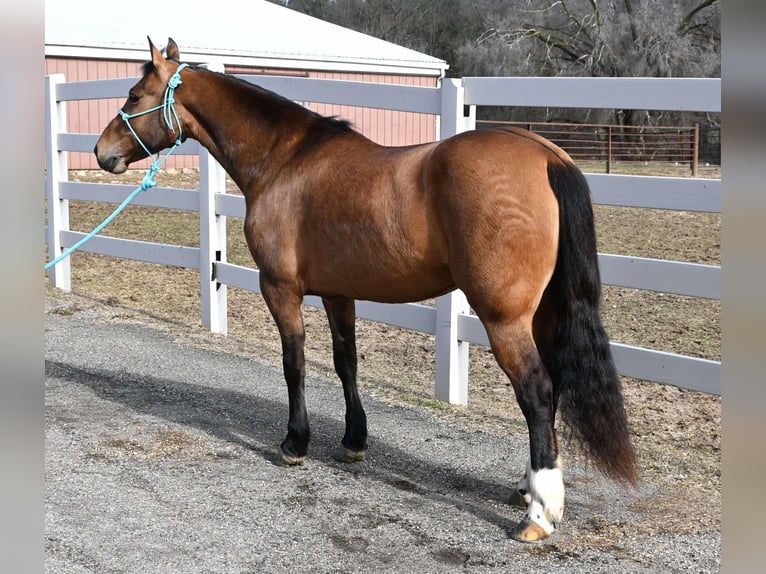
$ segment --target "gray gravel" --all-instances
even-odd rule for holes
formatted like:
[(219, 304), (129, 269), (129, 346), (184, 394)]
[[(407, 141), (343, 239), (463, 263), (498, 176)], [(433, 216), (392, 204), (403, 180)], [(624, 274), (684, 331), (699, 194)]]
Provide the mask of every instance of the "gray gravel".
[(366, 461), (347, 466), (332, 459), (343, 432), (343, 393), (336, 382), (307, 376), (307, 397), (312, 427), (312, 447), (305, 465), (291, 469), (275, 465), (275, 453), (286, 429), (286, 395), (280, 367), (197, 347), (155, 327), (110, 319), (101, 310), (69, 310), (66, 303), (48, 300), (46, 312), (46, 573), (163, 573), (518, 572), (637, 572), (718, 572), (720, 564), (720, 532), (654, 536), (645, 500), (652, 498), (652, 484), (628, 492), (581, 465), (567, 466), (567, 511), (562, 529), (543, 545), (524, 545), (509, 539), (508, 532), (522, 514), (505, 503), (527, 457), (526, 437), (478, 430), (420, 409), (395, 406), (364, 396), (370, 428), (370, 450)]

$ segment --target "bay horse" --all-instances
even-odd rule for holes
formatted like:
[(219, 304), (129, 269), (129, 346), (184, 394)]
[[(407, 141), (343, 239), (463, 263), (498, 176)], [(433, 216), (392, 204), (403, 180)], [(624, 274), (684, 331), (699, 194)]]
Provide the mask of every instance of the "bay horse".
[[(260, 274), (262, 294), (279, 330), (289, 402), (288, 432), (278, 451), (284, 465), (301, 464), (307, 454), (310, 432), (304, 393), (304, 327), (300, 305), (305, 294), (322, 296), (332, 336), (335, 369), (342, 383), (346, 406), (342, 459), (347, 462), (363, 460), (367, 449), (367, 420), (357, 388), (357, 359), (355, 343), (355, 299), (392, 303), (425, 300), (460, 288), (486, 329), (494, 356), (510, 381), (528, 426), (530, 458), (511, 499), (527, 508), (522, 519), (508, 534), (518, 540), (530, 542), (548, 538), (563, 519), (565, 495), (560, 451), (554, 423), (558, 408), (575, 442), (606, 476), (629, 485), (637, 483), (637, 470), (621, 388), (599, 312), (601, 292), (592, 204), (586, 180), (565, 151), (539, 136), (516, 128), (472, 130), (438, 142), (402, 147), (382, 147), (352, 129), (347, 122), (321, 116), (274, 93), (231, 76), (182, 63), (177, 44), (170, 38), (164, 54), (149, 40), (151, 56), (119, 115), (106, 126), (94, 149), (100, 167), (121, 174), (132, 163), (190, 137), (209, 150), (245, 195), (244, 235)], [(162, 99), (171, 81), (174, 95)]]

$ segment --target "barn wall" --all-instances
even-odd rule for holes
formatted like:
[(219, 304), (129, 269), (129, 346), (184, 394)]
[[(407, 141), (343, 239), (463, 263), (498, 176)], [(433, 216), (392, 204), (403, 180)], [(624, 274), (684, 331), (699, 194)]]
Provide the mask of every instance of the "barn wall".
[[(384, 145), (410, 145), (434, 140), (436, 136), (436, 121), (433, 115), (326, 104), (310, 103), (309, 108), (323, 115), (336, 116), (351, 121), (356, 129), (374, 141)], [(142, 62), (46, 57), (46, 74), (62, 73), (68, 81), (79, 81), (139, 76)], [(282, 74), (306, 77), (399, 84), (432, 87), (437, 85), (437, 77), (321, 71), (279, 70), (259, 68), (226, 67), (227, 73), (254, 74)], [(124, 102), (124, 98), (94, 101), (68, 102), (67, 107), (67, 130), (72, 133), (100, 133), (106, 125), (115, 115)], [(72, 169), (99, 169), (93, 154), (70, 152), (68, 166)], [(171, 156), (164, 165), (168, 168), (196, 167), (196, 156)], [(144, 160), (131, 166), (137, 169), (149, 168), (149, 160)]]

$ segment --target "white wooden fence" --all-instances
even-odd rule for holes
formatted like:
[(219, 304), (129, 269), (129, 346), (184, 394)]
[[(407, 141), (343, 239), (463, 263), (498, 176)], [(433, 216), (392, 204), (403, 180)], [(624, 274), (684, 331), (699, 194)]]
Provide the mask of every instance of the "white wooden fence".
[[(475, 106), (496, 105), (704, 111), (720, 112), (720, 79), (593, 78), (480, 78), (444, 79), (440, 88), (287, 77), (239, 76), (294, 100), (342, 104), (438, 115), (441, 138), (475, 127)], [(226, 263), (226, 217), (244, 218), (244, 198), (225, 193), (225, 174), (209, 153), (195, 142), (189, 140), (174, 153), (199, 155), (200, 187), (196, 190), (157, 187), (139, 195), (133, 204), (200, 212), (200, 248), (196, 248), (96, 236), (81, 249), (98, 254), (200, 270), (203, 325), (215, 333), (227, 333), (227, 285), (259, 292), (258, 270)], [(92, 151), (98, 135), (66, 133), (66, 101), (125, 96), (137, 78), (66, 83), (63, 75), (46, 76), (46, 188), (48, 211), (47, 241), (50, 261), (86, 234), (68, 230), (68, 200), (120, 203), (135, 186), (68, 182), (67, 151)], [(436, 367), (435, 398), (464, 405), (468, 399), (468, 344), (488, 345), (486, 332), (459, 290), (439, 298), (434, 307), (418, 304), (381, 304), (365, 301), (356, 302), (359, 317), (432, 334), (436, 341)], [(692, 211), (720, 212), (720, 180), (586, 174), (596, 203), (612, 205)], [(720, 300), (721, 268), (715, 266), (603, 254), (599, 254), (602, 280), (605, 284)], [(619, 372), (623, 375), (715, 394), (721, 393), (721, 362), (613, 343), (612, 347)], [(49, 271), (50, 284), (64, 290), (71, 290), (69, 257)], [(323, 305), (318, 297), (306, 297), (305, 304), (318, 307)]]

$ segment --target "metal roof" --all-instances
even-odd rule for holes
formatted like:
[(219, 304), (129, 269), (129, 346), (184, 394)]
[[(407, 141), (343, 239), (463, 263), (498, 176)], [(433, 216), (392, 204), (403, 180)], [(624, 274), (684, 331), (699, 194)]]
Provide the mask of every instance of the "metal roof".
[(448, 66), (443, 60), (318, 19), (263, 0), (185, 0), (181, 2), (138, 0), (128, 3), (117, 3), (100, 0), (45, 0), (45, 54), (51, 56), (147, 60), (148, 54), (147, 35), (159, 47), (164, 46), (170, 36), (178, 43), (183, 59), (192, 63), (217, 62), (230, 65), (386, 73), (434, 75), (442, 75)]

